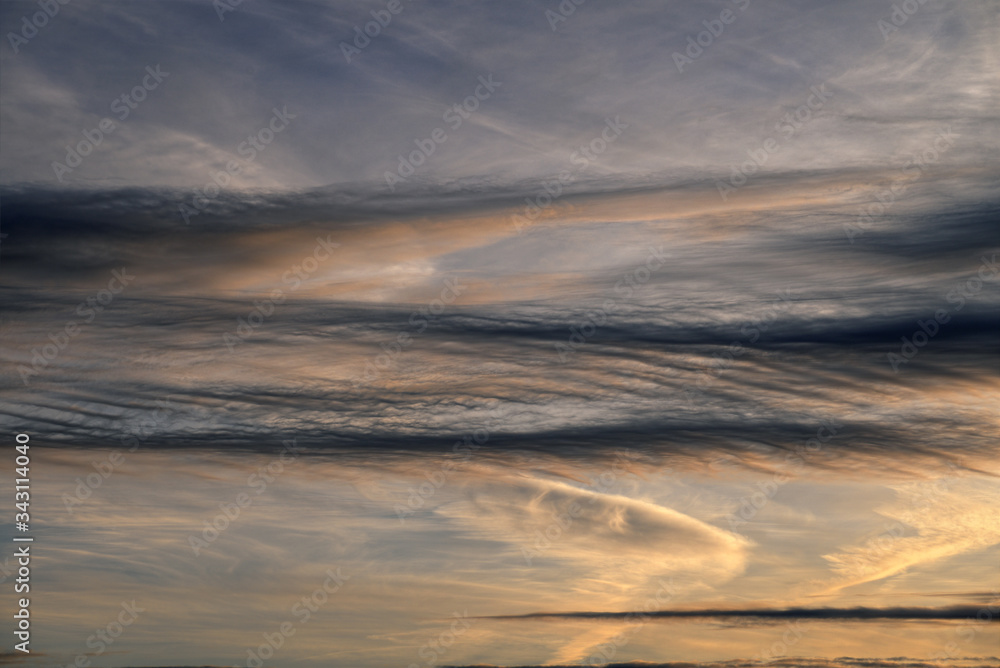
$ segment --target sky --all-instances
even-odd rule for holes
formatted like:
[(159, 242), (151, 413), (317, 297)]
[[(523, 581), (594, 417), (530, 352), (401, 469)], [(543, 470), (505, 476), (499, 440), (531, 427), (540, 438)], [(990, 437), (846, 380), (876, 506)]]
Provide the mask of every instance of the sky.
[[(940, 668), (1000, 665), (1000, 535), (997, 436), (1000, 213), (1000, 5), (989, 0), (824, 3), (814, 0), (448, 2), (431, 0), (297, 1), (0, 2), (0, 425), (11, 452), (3, 489), (13, 488), (16, 435), (31, 439), (31, 654), (19, 651), (8, 618), (0, 664), (34, 666), (617, 666), (691, 668), (770, 666)], [(13, 616), (18, 528), (12, 511), (1, 523), (0, 579)]]

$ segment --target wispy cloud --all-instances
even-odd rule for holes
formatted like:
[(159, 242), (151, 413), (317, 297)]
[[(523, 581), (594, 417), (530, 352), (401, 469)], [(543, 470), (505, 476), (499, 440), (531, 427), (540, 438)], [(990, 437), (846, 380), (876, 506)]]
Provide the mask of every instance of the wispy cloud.
[[(335, 561), (352, 574), (352, 587), (288, 641), (277, 661), (317, 665), (580, 662), (591, 657), (708, 660), (762, 652), (783, 620), (822, 621), (823, 632), (795, 643), (802, 655), (989, 654), (994, 624), (965, 629), (972, 591), (995, 575), (997, 459), (1000, 155), (995, 1), (709, 0), (687, 3), (523, 0), (456, 7), (442, 0), (242, 2), (222, 16), (207, 2), (1, 2), (0, 207), (0, 428), (30, 435), (47, 466), (32, 480), (59, 586), (42, 592), (40, 619), (68, 663), (116, 595), (148, 593), (150, 628), (138, 624), (121, 640), (119, 662), (228, 665), (268, 641), (288, 591), (315, 591), (315, 575)], [(665, 578), (677, 584), (676, 597), (653, 606), (651, 619), (688, 624), (665, 648), (660, 624), (621, 638), (622, 617)], [(292, 465), (234, 522), (225, 509), (291, 440), (300, 450)], [(781, 659), (774, 665), (925, 665), (931, 659)], [(483, 623), (451, 638), (435, 623), (466, 610)], [(217, 531), (211, 521), (232, 525), (196, 558), (187, 539)], [(191, 591), (206, 597), (192, 614)]]

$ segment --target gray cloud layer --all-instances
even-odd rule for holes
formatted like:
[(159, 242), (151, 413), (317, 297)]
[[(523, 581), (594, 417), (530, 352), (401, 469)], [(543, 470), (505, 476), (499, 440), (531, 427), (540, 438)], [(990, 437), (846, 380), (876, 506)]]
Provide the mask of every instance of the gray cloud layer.
[[(0, 2), (0, 338), (0, 428), (55, 448), (33, 494), (64, 586), (43, 592), (62, 624), (61, 652), (77, 650), (101, 604), (134, 587), (160, 599), (166, 625), (149, 622), (128, 660), (219, 663), (269, 627), (277, 596), (312, 584), (310, 567), (350, 558), (358, 587), (330, 607), (332, 626), (304, 629), (280, 661), (408, 666), (446, 606), (552, 623), (482, 622), (445, 661), (567, 664), (609, 639), (624, 612), (510, 615), (525, 610), (620, 610), (655, 577), (687, 574), (691, 590), (656, 617), (697, 622), (676, 654), (651, 633), (630, 646), (633, 656), (714, 658), (719, 624), (739, 657), (772, 642), (765, 629), (731, 630), (793, 619), (828, 620), (809, 646), (822, 655), (937, 652), (937, 638), (980, 609), (908, 607), (924, 589), (970, 591), (992, 565), (985, 552), (998, 536), (989, 501), (995, 494), (999, 292), (1000, 6), (991, 0), (928, 0), (891, 30), (892, 2), (797, 0), (596, 3), (400, 1), (402, 10), (347, 59), (343, 48), (385, 2), (247, 0), (220, 16), (209, 0), (105, 3), (73, 0), (21, 43), (14, 39), (36, 2)], [(289, 438), (304, 449), (303, 466), (275, 488), (197, 563), (187, 540), (250, 481)], [(926, 668), (933, 661), (841, 658), (778, 658), (776, 666)], [(90, 448), (144, 449), (99, 490), (83, 486), (102, 471)], [(613, 487), (582, 486), (585, 475), (614, 468), (620, 456), (633, 476)], [(749, 661), (617, 665), (621, 668), (743, 668)], [(834, 634), (853, 621), (860, 632), (847, 651)], [(876, 607), (858, 608), (845, 589), (877, 597)], [(985, 657), (943, 662), (956, 668), (997, 663)], [(969, 655), (988, 652), (985, 635), (962, 647)], [(800, 607), (821, 588), (828, 608)], [(668, 466), (690, 485), (665, 483)], [(748, 599), (795, 607), (754, 609)], [(553, 540), (536, 559), (523, 549)]]
[[(503, 615), (484, 618), (493, 619), (538, 619), (543, 618), (630, 619), (640, 614), (655, 619), (714, 619), (718, 620), (739, 619), (781, 620), (795, 619), (869, 621), (888, 620), (950, 620), (975, 619), (977, 614), (983, 610), (982, 606), (960, 605), (939, 608), (917, 607), (900, 607), (878, 608), (863, 607), (845, 608), (722, 609), (682, 610), (661, 610), (642, 613), (632, 612), (577, 612), (555, 613), (532, 613), (521, 615)], [(986, 621), (1000, 622), (1000, 617), (992, 617)]]
[[(383, 267), (381, 240), (401, 223), (431, 233), (423, 218), (459, 217), (485, 210), (464, 194), (419, 199), (408, 217), (386, 202), (315, 190), (300, 197), (261, 196), (252, 210), (188, 227), (174, 217), (168, 195), (137, 190), (62, 194), (33, 189), (7, 190), (3, 301), (8, 340), (6, 417), (56, 442), (91, 444), (114, 441), (156, 412), (156, 401), (171, 397), (173, 412), (147, 433), (147, 446), (186, 446), (194, 439), (224, 447), (268, 448), (290, 434), (316, 449), (440, 450), (443, 443), (479, 428), (497, 402), (512, 408), (511, 417), (492, 428), (488, 448), (580, 455), (612, 449), (625, 441), (650, 453), (714, 458), (723, 453), (783, 455), (813, 435), (823, 420), (836, 420), (845, 427), (809, 464), (851, 466), (875, 457), (891, 468), (936, 458), (976, 469), (993, 451), (986, 407), (934, 390), (987, 381), (996, 363), (997, 282), (977, 280), (977, 272), (997, 250), (995, 222), (1000, 206), (975, 180), (962, 182), (970, 197), (924, 208), (923, 197), (951, 181), (943, 177), (899, 200), (900, 212), (852, 245), (842, 234), (848, 203), (786, 205), (750, 228), (700, 218), (720, 231), (706, 241), (697, 225), (605, 220), (482, 237), (451, 252), (413, 257), (434, 267), (411, 303), (336, 297), (358, 280), (343, 273), (318, 278), (316, 292), (292, 294), (232, 353), (223, 340), (254, 307), (289, 266), (310, 251), (316, 237), (346, 240), (335, 272), (356, 255), (351, 243), (372, 249), (371, 264)], [(121, 266), (139, 276), (57, 359), (22, 382), (34, 355)], [(896, 374), (887, 358), (942, 308), (951, 314), (925, 347)], [(413, 321), (449, 275), (465, 282), (479, 298)], [(663, 242), (670, 259), (628, 298), (620, 280), (644, 262), (646, 247)], [(615, 300), (615, 312), (562, 362), (559, 350), (609, 297)], [(371, 366), (402, 331), (416, 336), (385, 370)], [(607, 237), (629, 240), (621, 254), (595, 259), (589, 248)], [(502, 189), (486, 195), (486, 210), (500, 211), (513, 192)], [(519, 295), (495, 288), (526, 277), (531, 288)], [(591, 202), (642, 197), (644, 193), (605, 194)], [(322, 208), (335, 212), (313, 223)]]
[[(546, 15), (552, 3), (526, 1), (462, 8), (443, 1), (403, 2), (403, 10), (349, 64), (341, 49), (371, 17), (369, 5), (335, 2), (244, 3), (220, 21), (211, 3), (69, 3), (18, 53), (4, 43), (3, 157), (0, 178), (5, 183), (56, 183), (51, 162), (64, 160), (67, 147), (106, 116), (119, 123), (104, 143), (64, 180), (71, 185), (200, 187), (237, 154), (239, 143), (266, 125), (274, 107), (287, 107), (297, 118), (237, 179), (234, 188), (281, 188), (353, 183), (385, 188), (384, 175), (438, 126), (449, 135), (408, 184), (508, 184), (568, 169), (570, 153), (599, 134), (607, 118), (620, 115), (631, 127), (589, 170), (588, 176), (657, 184), (726, 175), (768, 136), (782, 137), (773, 127), (809, 99), (810, 87), (826, 83), (833, 96), (819, 116), (783, 145), (768, 167), (790, 170), (884, 165), (887, 156), (946, 125), (977, 138), (964, 146), (966, 158), (995, 165), (998, 134), (997, 93), (984, 84), (984, 75), (1000, 62), (990, 28), (997, 25), (996, 6), (988, 1), (928, 3), (887, 40), (878, 25), (892, 9), (857, 0), (832, 4), (809, 0), (686, 3), (666, 6), (658, 2), (582, 6), (553, 30)], [(738, 17), (681, 73), (674, 56), (727, 7)], [(474, 94), (480, 77), (491, 73), (503, 84), (455, 130), (443, 117), (448, 108)], [(113, 101), (143, 81), (146, 66), (157, 65), (170, 75), (121, 121)], [(0, 20), (4, 33), (18, 29), (27, 4), (3, 3)]]

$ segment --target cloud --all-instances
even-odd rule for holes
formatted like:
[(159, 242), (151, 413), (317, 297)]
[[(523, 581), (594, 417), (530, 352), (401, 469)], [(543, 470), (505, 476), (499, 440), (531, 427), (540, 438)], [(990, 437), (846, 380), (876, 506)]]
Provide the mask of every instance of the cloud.
[(621, 494), (627, 472), (627, 461), (617, 461), (595, 476), (593, 486), (584, 488), (551, 479), (505, 474), (501, 470), (470, 480), (467, 489), (468, 500), (437, 507), (436, 514), (470, 528), (474, 535), (509, 544), (508, 550), (521, 555), (530, 567), (540, 562), (559, 565), (564, 572), (573, 572), (574, 594), (586, 596), (600, 594), (618, 599), (650, 586), (656, 579), (681, 574), (689, 580), (725, 581), (744, 571), (751, 543), (742, 537), (717, 528), (675, 510)]
[(829, 592), (887, 578), (965, 553), (983, 550), (1000, 542), (1000, 523), (991, 507), (997, 489), (987, 481), (962, 481), (960, 487), (955, 487), (956, 480), (942, 479), (932, 482), (914, 482), (896, 486), (897, 501), (879, 510), (880, 514), (894, 521), (859, 545), (846, 546), (836, 553), (824, 555), (837, 577), (827, 584)]
[[(953, 666), (957, 668), (987, 668), (997, 661), (997, 657), (981, 657), (954, 659), (946, 659), (944, 663), (938, 662), (929, 662), (916, 658), (865, 658), (843, 657), (833, 659), (805, 657), (778, 658), (767, 661), (767, 665), (779, 668), (939, 668), (943, 666)], [(602, 664), (606, 668), (753, 668), (762, 664), (756, 660), (737, 660), (726, 661), (691, 662), (683, 661), (665, 663), (641, 661), (633, 661)], [(446, 668), (542, 668), (539, 666), (499, 666), (487, 664), (477, 664), (462, 666), (450, 666)], [(545, 664), (545, 668), (577, 668), (578, 664)]]
[[(962, 608), (907, 608), (925, 589), (968, 591), (988, 568), (982, 549), (998, 541), (995, 506), (999, 284), (996, 277), (1000, 119), (990, 78), (999, 68), (991, 0), (925, 2), (890, 36), (879, 27), (892, 8), (860, 0), (583, 3), (553, 25), (554, 0), (476, 3), (460, 12), (441, 0), (408, 1), (349, 62), (343, 49), (380, 10), (333, 0), (243, 2), (221, 18), (206, 0), (107, 4), (76, 0), (57, 9), (25, 44), (14, 41), (29, 11), (23, 3), (0, 3), (3, 97), (0, 107), (0, 335), (0, 427), (47, 447), (48, 464), (32, 495), (50, 532), (47, 551), (64, 586), (46, 588), (43, 609), (61, 610), (56, 645), (76, 651), (78, 630), (136, 588), (157, 601), (149, 629), (131, 629), (140, 657), (161, 660), (164, 627), (185, 637), (170, 662), (222, 664), (276, 625), (333, 559), (356, 575), (321, 623), (300, 631), (278, 661), (409, 665), (446, 609), (512, 614), (522, 610), (627, 610), (662, 577), (677, 577), (679, 593), (664, 617), (721, 621), (730, 647), (749, 652), (771, 640), (764, 623), (797, 616), (859, 624), (845, 646), (835, 632), (803, 642), (818, 652), (936, 648)], [(573, 617), (548, 624), (501, 624), (510, 635), (476, 628), (436, 663), (490, 660), (571, 662), (622, 622)], [(187, 544), (290, 438), (303, 449), (301, 470), (275, 486), (201, 558)], [(709, 623), (672, 645), (636, 635), (628, 651), (653, 658), (712, 658), (722, 651)], [(108, 446), (127, 453), (127, 463), (71, 516), (62, 505)], [(921, 660), (781, 659), (776, 665), (921, 665)], [(737, 536), (725, 516), (769, 499)], [(790, 596), (818, 588), (836, 598), (815, 609)], [(854, 588), (867, 583), (875, 608), (853, 608)], [(124, 290), (110, 292), (116, 271), (135, 275)], [(702, 50), (682, 69), (674, 63), (690, 44)], [(950, 486), (926, 496), (919, 486), (943, 478)], [(166, 73), (155, 88), (142, 83), (152, 67)], [(192, 616), (189, 595), (197, 589), (205, 604)], [(711, 29), (724, 7), (737, 19)], [(881, 626), (911, 618), (893, 637)], [(453, 448), (477, 444), (468, 462)]]
[(23, 665), (26, 659), (29, 660), (45, 657), (45, 653), (34, 651), (29, 655), (26, 656), (24, 653), (17, 651), (13, 651), (9, 652), (4, 652), (0, 653), (0, 664)]
[[(939, 608), (907, 607), (872, 608), (866, 607), (840, 608), (726, 609), (678, 610), (661, 610), (645, 613), (635, 612), (577, 612), (555, 613), (531, 613), (523, 615), (503, 615), (483, 617), (487, 619), (504, 619), (508, 620), (553, 618), (568, 619), (631, 619), (640, 614), (647, 615), (652, 619), (697, 619), (720, 620), (741, 619), (764, 620), (836, 620), (859, 621), (899, 620), (912, 621), (942, 621), (972, 619), (983, 610), (982, 606), (958, 605)], [(991, 618), (987, 621), (1000, 622), (1000, 617)]]
[[(176, 411), (147, 435), (145, 447), (183, 447), (194, 438), (218, 448), (268, 448), (279, 432), (317, 450), (346, 452), (365, 444), (392, 452), (424, 452), (480, 427), (498, 401), (512, 415), (492, 432), (488, 450), (602, 459), (626, 438), (651, 458), (702, 464), (726, 458), (758, 470), (773, 469), (810, 438), (824, 419), (844, 424), (841, 435), (805, 461), (809, 469), (867, 472), (874, 466), (900, 476), (921, 476), (927, 466), (993, 471), (990, 398), (997, 383), (986, 371), (994, 359), (996, 287), (989, 279), (973, 290), (977, 270), (996, 252), (988, 243), (996, 202), (980, 199), (973, 178), (967, 199), (927, 208), (916, 190), (900, 201), (899, 216), (851, 245), (837, 228), (850, 213), (855, 192), (811, 202), (806, 195), (772, 194), (723, 209), (714, 195), (666, 188), (570, 196), (554, 220), (520, 235), (508, 224), (512, 203), (530, 189), (505, 188), (385, 197), (361, 190), (321, 190), (220, 199), (221, 215), (184, 226), (167, 191), (126, 190), (54, 193), (29, 186), (4, 190), (4, 323), (9, 339), (3, 372), (8, 382), (5, 413), (56, 442), (113, 442), (156, 410), (156, 401), (172, 396)], [(25, 386), (20, 372), (40, 351), (123, 266), (138, 278)], [(895, 374), (886, 358), (941, 308), (951, 314), (928, 344)], [(275, 288), (284, 298), (232, 353), (224, 342)], [(295, 291), (286, 274), (312, 255), (318, 237), (341, 244)], [(622, 282), (642, 267), (652, 245), (669, 254), (667, 262), (642, 285)], [(439, 316), (423, 315), (449, 279), (467, 287)], [(602, 307), (610, 299), (614, 309), (581, 346), (571, 336)], [(92, 373), (96, 362), (118, 370), (113, 386)], [(675, 201), (685, 208), (681, 219), (663, 217), (662, 206)], [(412, 336), (404, 351), (392, 348), (401, 333)], [(558, 347), (572, 345), (574, 352), (563, 363)], [(594, 243), (614, 249), (594, 258)], [(176, 257), (188, 258), (185, 272), (176, 271)], [(88, 410), (66, 410), (68, 398)], [(943, 237), (942, 217), (954, 221)], [(844, 184), (847, 173), (824, 183)], [(220, 405), (247, 409), (214, 411)]]
[[(5, 183), (55, 183), (51, 165), (103, 117), (118, 118), (111, 105), (140, 81), (145, 66), (159, 64), (170, 74), (66, 180), (76, 186), (201, 187), (238, 154), (238, 144), (264, 126), (272, 107), (286, 105), (298, 118), (238, 176), (239, 186), (293, 188), (355, 182), (385, 188), (384, 174), (440, 126), (449, 136), (412, 178), (410, 183), (441, 184), (464, 178), (516, 180), (547, 178), (568, 167), (571, 154), (597, 136), (607, 118), (619, 115), (631, 125), (627, 135), (587, 168), (591, 174), (662, 178), (682, 173), (724, 178), (769, 136), (783, 136), (772, 127), (807, 101), (811, 86), (826, 82), (834, 94), (828, 105), (768, 161), (780, 171), (883, 164), (887, 155), (943, 122), (954, 122), (978, 137), (962, 151), (969, 161), (994, 161), (997, 119), (981, 75), (997, 65), (989, 34), (980, 28), (993, 18), (989, 2), (949, 3), (924, 8), (887, 42), (876, 25), (884, 10), (858, 0), (831, 5), (818, 2), (754, 2), (682, 73), (672, 60), (720, 9), (692, 4), (667, 8), (656, 2), (580, 9), (553, 31), (546, 14), (549, 3), (527, 0), (457, 15), (444, 3), (404, 4), (405, 9), (349, 64), (341, 48), (370, 17), (369, 12), (328, 2), (242, 6), (221, 22), (212, 7), (196, 2), (110, 7), (95, 14), (69, 4), (20, 53), (5, 55), (4, 141), (11, 155), (0, 161), (0, 179)], [(448, 108), (474, 94), (478, 76), (492, 73), (503, 85), (457, 129), (442, 118)], [(23, 11), (15, 4), (0, 12), (4, 34), (18, 29)], [(49, 99), (63, 100), (56, 115), (34, 113)]]

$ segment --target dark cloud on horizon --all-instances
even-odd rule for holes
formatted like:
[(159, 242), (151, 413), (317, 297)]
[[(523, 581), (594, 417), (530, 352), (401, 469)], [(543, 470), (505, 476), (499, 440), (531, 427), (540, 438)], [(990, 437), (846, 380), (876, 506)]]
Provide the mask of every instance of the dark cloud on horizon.
[[(915, 658), (863, 658), (843, 657), (828, 659), (805, 657), (780, 657), (769, 660), (766, 665), (784, 668), (941, 668), (941, 666), (956, 665), (955, 661), (961, 661), (961, 668), (993, 668), (1000, 657), (969, 657), (930, 662)], [(684, 661), (663, 663), (640, 661), (617, 662), (602, 664), (602, 668), (756, 668), (762, 665), (758, 660), (732, 660), (730, 661), (688, 662)], [(543, 668), (539, 666), (524, 665), (514, 666), (487, 664), (461, 665), (443, 664), (442, 668)], [(544, 668), (579, 668), (582, 664), (569, 664), (563, 665), (545, 664)], [(158, 668), (220, 668), (215, 666), (171, 666)], [(145, 666), (135, 665), (127, 668), (146, 668)], [(992, 663), (974, 663), (977, 661), (987, 661)], [(4, 662), (0, 655), (0, 663)]]
[[(956, 605), (938, 608), (920, 607), (888, 607), (880, 608), (864, 607), (842, 608), (787, 608), (769, 609), (759, 608), (737, 609), (659, 610), (647, 612), (576, 612), (554, 613), (530, 613), (519, 615), (482, 616), (481, 619), (507, 620), (557, 619), (633, 619), (638, 615), (656, 619), (713, 619), (720, 620), (739, 619), (784, 620), (794, 619), (805, 620), (876, 621), (900, 620), (915, 621), (936, 621), (975, 620), (977, 615), (985, 610), (982, 606)], [(1000, 622), (1000, 616), (987, 609), (988, 622)]]
[[(841, 657), (834, 659), (827, 659), (807, 657), (780, 657), (769, 660), (766, 665), (784, 668), (939, 668), (943, 665), (955, 665), (955, 661), (963, 662), (960, 668), (992, 668), (1000, 658), (996, 657), (968, 657), (957, 659), (946, 659), (944, 663), (938, 661), (930, 662), (915, 658), (865, 658)], [(602, 664), (602, 668), (755, 668), (761, 665), (759, 661), (733, 660), (731, 661), (689, 662), (684, 661), (663, 663), (640, 661), (617, 662)], [(443, 664), (442, 668), (543, 668), (542, 666), (521, 665), (515, 666), (488, 664), (461, 665)], [(545, 664), (545, 668), (580, 668), (580, 664), (569, 664), (563, 665)], [(219, 668), (214, 666), (171, 666), (157, 668)], [(144, 666), (134, 665), (127, 668), (147, 668)], [(995, 663), (970, 663), (977, 661), (989, 661)]]
[[(641, 661), (616, 662), (601, 664), (603, 668), (755, 668), (762, 665), (773, 666), (779, 668), (939, 668), (959, 665), (963, 668), (993, 668), (997, 665), (998, 657), (973, 657), (937, 660), (930, 662), (916, 658), (868, 658), (840, 657), (831, 659), (807, 657), (780, 657), (771, 659), (764, 664), (757, 660), (742, 660), (695, 662), (680, 661), (664, 663)], [(522, 665), (501, 666), (490, 664), (477, 664), (473, 665), (447, 665), (442, 668), (543, 668), (542, 666)], [(581, 664), (545, 664), (544, 668), (580, 668)], [(976, 663), (982, 661), (989, 663)]]

